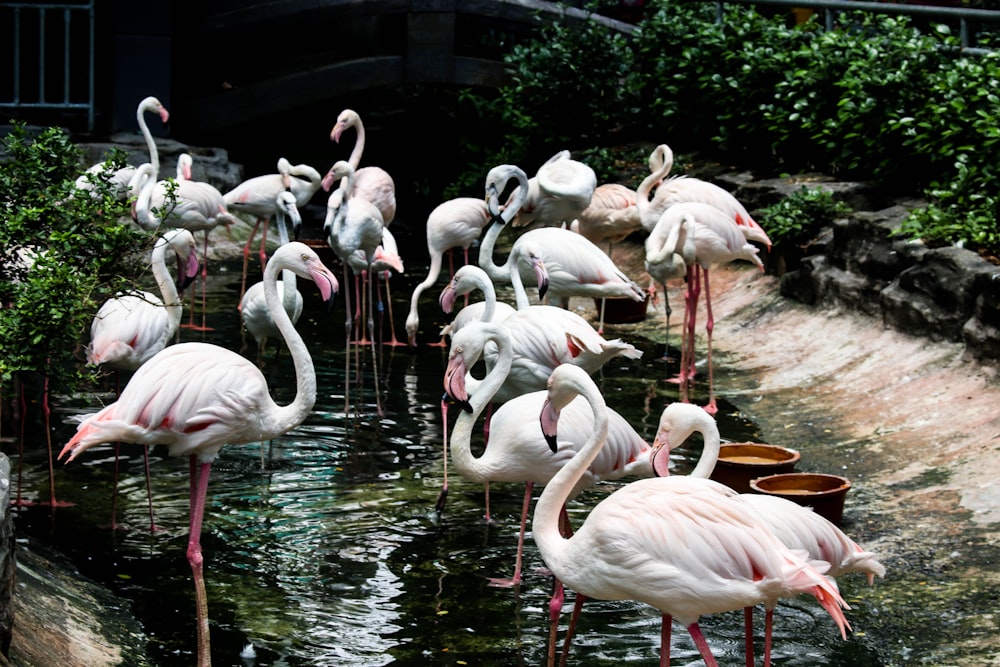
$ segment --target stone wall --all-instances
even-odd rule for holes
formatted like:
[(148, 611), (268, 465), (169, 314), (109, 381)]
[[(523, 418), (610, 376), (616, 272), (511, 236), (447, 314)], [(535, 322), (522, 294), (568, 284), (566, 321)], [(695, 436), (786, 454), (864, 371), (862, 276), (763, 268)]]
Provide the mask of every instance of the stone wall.
[(967, 355), (990, 364), (1000, 363), (1000, 267), (972, 251), (957, 247), (933, 248), (894, 234), (910, 211), (924, 202), (904, 199), (881, 207), (876, 194), (857, 184), (799, 178), (754, 182), (745, 173), (723, 179), (751, 211), (771, 204), (804, 185), (826, 188), (857, 210), (851, 216), (823, 229), (805, 248), (773, 248), (768, 260), (769, 270), (781, 276), (781, 294), (812, 305), (834, 305), (860, 311), (880, 319), (886, 325), (913, 335), (966, 344)]

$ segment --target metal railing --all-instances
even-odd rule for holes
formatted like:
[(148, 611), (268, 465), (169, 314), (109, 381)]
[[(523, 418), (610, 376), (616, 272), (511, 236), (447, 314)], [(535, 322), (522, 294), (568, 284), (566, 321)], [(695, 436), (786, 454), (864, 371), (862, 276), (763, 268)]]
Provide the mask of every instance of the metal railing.
[(898, 4), (894, 3), (847, 0), (726, 0), (716, 1), (717, 13), (717, 20), (723, 21), (723, 4), (772, 6), (807, 9), (822, 12), (825, 30), (834, 30), (836, 17), (839, 13), (856, 11), (926, 18), (942, 23), (957, 23), (959, 27), (959, 38), (962, 51), (978, 55), (995, 51), (974, 46), (975, 30), (970, 24), (980, 23), (1000, 25), (1000, 11), (928, 5)]
[(86, 113), (88, 132), (93, 132), (95, 121), (95, 23), (94, 0), (81, 0), (77, 2), (52, 3), (0, 2), (0, 25), (9, 26), (9, 34), (0, 40), (6, 46), (3, 60), (11, 65), (10, 79), (0, 90), (0, 109), (20, 110), (25, 109), (76, 110)]

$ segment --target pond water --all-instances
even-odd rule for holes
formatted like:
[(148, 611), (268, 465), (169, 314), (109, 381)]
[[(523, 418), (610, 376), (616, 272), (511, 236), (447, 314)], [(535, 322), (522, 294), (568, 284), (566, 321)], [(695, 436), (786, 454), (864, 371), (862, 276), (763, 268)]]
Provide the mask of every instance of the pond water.
[[(347, 666), (404, 665), (539, 665), (545, 662), (551, 581), (530, 537), (525, 542), (525, 581), (515, 589), (489, 588), (487, 578), (512, 573), (523, 487), (496, 483), (491, 490), (492, 526), (484, 522), (483, 487), (452, 476), (447, 506), (440, 516), (433, 511), (443, 477), (440, 402), (446, 351), (430, 346), (445, 318), (435, 302), (445, 279), (421, 303), (421, 348), (377, 346), (382, 415), (376, 412), (370, 349), (362, 350), (360, 379), (345, 355), (343, 298), (327, 314), (311, 286), (299, 281), (307, 307), (298, 324), (317, 366), (319, 391), (315, 409), (302, 425), (265, 446), (225, 447), (212, 470), (203, 539), (214, 660), (216, 665)], [(149, 639), (144, 655), (128, 657), (126, 665), (192, 665), (195, 648), (193, 587), (185, 555), (188, 511), (188, 463), (153, 447), (151, 458), (155, 520), (162, 530), (151, 533), (141, 453), (135, 446), (124, 446), (117, 519), (128, 528), (110, 531), (114, 449), (110, 445), (88, 451), (71, 465), (56, 465), (56, 495), (72, 507), (30, 506), (16, 509), (19, 534), (61, 550), (83, 574), (119, 594)], [(570, 665), (658, 664), (659, 613), (640, 603), (589, 601), (570, 658)], [(831, 620), (810, 600), (783, 603), (776, 612), (775, 665), (879, 665), (873, 653), (855, 638), (841, 641)], [(662, 404), (676, 399), (676, 386), (664, 382), (663, 348), (629, 336), (629, 326), (608, 329), (645, 350), (643, 360), (612, 360), (597, 377), (609, 401), (646, 439), (652, 439)], [(239, 350), (244, 343), (236, 306), (240, 274), (239, 263), (213, 262), (208, 284), (210, 332), (181, 331), (180, 340), (204, 340)], [(703, 630), (722, 665), (744, 665), (741, 612), (704, 617)], [(93, 411), (114, 396), (105, 393), (59, 399), (54, 418), (56, 451), (73, 433), (70, 415)], [(392, 279), (394, 318), (401, 339), (410, 290), (426, 273), (425, 258), (408, 259), (406, 275)], [(720, 400), (719, 427), (726, 441), (759, 441), (757, 430), (733, 405)], [(290, 402), (294, 389), (290, 358), (268, 354), (264, 369), (277, 402)], [(24, 496), (46, 500), (48, 476), (44, 450), (25, 453)], [(674, 624), (672, 665), (702, 664), (687, 633)], [(616, 487), (609, 484), (583, 494), (570, 505), (571, 520), (578, 526), (594, 503)], [(677, 472), (687, 472), (701, 449), (693, 442), (673, 454)], [(861, 577), (840, 582), (847, 599), (863, 585)], [(255, 659), (239, 657), (247, 642), (255, 645)], [(757, 613), (758, 652), (762, 646), (762, 613)], [(568, 594), (562, 628), (572, 605)], [(246, 354), (255, 355), (252, 339)]]

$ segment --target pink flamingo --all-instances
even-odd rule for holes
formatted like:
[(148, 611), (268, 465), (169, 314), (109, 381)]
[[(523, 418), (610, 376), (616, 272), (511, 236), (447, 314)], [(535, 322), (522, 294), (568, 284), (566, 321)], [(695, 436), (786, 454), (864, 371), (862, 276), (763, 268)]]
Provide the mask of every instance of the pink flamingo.
[[(589, 406), (581, 399), (570, 404), (565, 412), (560, 433), (561, 449), (553, 456), (536, 421), (523, 418), (539, 411), (545, 398), (545, 391), (525, 393), (504, 403), (489, 419), (490, 444), (479, 457), (474, 456), (470, 445), (473, 426), (508, 376), (514, 358), (510, 337), (501, 325), (492, 330), (498, 357), (471, 397), (466, 390), (466, 361), (476, 356), (476, 339), (467, 340), (457, 331), (445, 376), (445, 388), (449, 397), (467, 408), (457, 418), (450, 439), (450, 453), (453, 465), (464, 478), (474, 482), (524, 482), (525, 488), (514, 573), (510, 579), (490, 578), (493, 586), (513, 586), (521, 582), (523, 548), (527, 516), (534, 484), (545, 485), (569, 461), (591, 432), (593, 419)], [(649, 456), (650, 446), (619, 414), (609, 409), (610, 428), (608, 445), (590, 465), (571, 492), (570, 498), (602, 480), (615, 480), (630, 476), (650, 477), (653, 473)]]
[[(186, 230), (168, 230), (155, 243), (151, 256), (151, 268), (163, 299), (149, 292), (119, 294), (103, 303), (91, 324), (91, 341), (87, 349), (88, 364), (114, 369), (117, 381), (119, 371), (133, 371), (166, 347), (179, 328), (183, 308), (178, 289), (183, 290), (197, 274), (199, 267), (193, 234)], [(176, 253), (181, 268), (175, 285), (166, 267), (166, 251), (168, 247)], [(111, 528), (117, 528), (116, 515), (119, 445), (116, 444)], [(143, 450), (148, 491), (150, 487), (148, 447)], [(149, 492), (149, 508), (151, 529), (156, 529), (153, 517), (152, 496)]]
[[(332, 140), (338, 143), (344, 132), (351, 127), (357, 132), (355, 144), (347, 161), (354, 170), (356, 194), (374, 204), (380, 212), (384, 225), (389, 226), (394, 219), (396, 210), (395, 188), (393, 178), (381, 167), (373, 166), (359, 167), (365, 144), (365, 129), (358, 112), (346, 108), (339, 116), (330, 134)], [(322, 186), (326, 191), (330, 191), (334, 179), (343, 177), (335, 174), (332, 169), (323, 179)]]
[(266, 262), (266, 245), (269, 223), (277, 214), (276, 198), (279, 192), (288, 191), (293, 194), (296, 207), (300, 209), (309, 203), (322, 184), (322, 177), (317, 170), (306, 164), (293, 165), (283, 156), (277, 163), (277, 173), (256, 176), (242, 182), (224, 195), (224, 200), (228, 208), (234, 212), (254, 216), (256, 220), (243, 250), (243, 271), (240, 296), (241, 301), (245, 292), (250, 249), (259, 227), (263, 226), (263, 233), (258, 253), (262, 269)]
[[(810, 509), (780, 497), (749, 493), (740, 495), (740, 499), (763, 521), (788, 548), (807, 553), (811, 561), (823, 563), (828, 567), (824, 574), (832, 579), (848, 573), (862, 572), (866, 574), (870, 586), (875, 576), (884, 577), (885, 569), (873, 553), (864, 550), (835, 525)], [(721, 439), (715, 419), (701, 409), (684, 403), (673, 403), (666, 408), (661, 416), (653, 446), (655, 452), (669, 452), (686, 441), (695, 431), (702, 436), (702, 452), (694, 469), (690, 472), (689, 477), (697, 479), (709, 479), (720, 454)], [(770, 664), (774, 600), (766, 604), (764, 667)], [(748, 667), (752, 667), (753, 645), (752, 606), (745, 609), (745, 624)], [(653, 470), (656, 475), (666, 477), (669, 473), (665, 467), (666, 457), (654, 454)]]
[(71, 462), (85, 450), (103, 443), (121, 441), (147, 445), (166, 444), (170, 455), (190, 457), (190, 527), (187, 555), (195, 583), (199, 666), (206, 667), (211, 664), (207, 601), (200, 538), (211, 465), (224, 445), (247, 444), (274, 438), (301, 424), (312, 409), (316, 398), (316, 375), (308, 349), (282, 307), (276, 284), (279, 273), (285, 268), (314, 281), (326, 302), (338, 291), (336, 278), (309, 247), (294, 241), (278, 249), (265, 269), (264, 279), (268, 305), (294, 361), (296, 373), (296, 396), (288, 406), (278, 406), (270, 396), (266, 379), (254, 363), (228, 349), (206, 343), (192, 342), (169, 346), (142, 365), (127, 384), (117, 401), (83, 419), (74, 437), (63, 448), (58, 458), (68, 455)]
[[(486, 182), (486, 197), (489, 210), (495, 222), (484, 234), (480, 248), (479, 264), (495, 282), (510, 282), (514, 286), (518, 310), (529, 305), (527, 294), (523, 288), (523, 281), (534, 279), (538, 282), (540, 298), (548, 293), (551, 298), (561, 303), (572, 296), (611, 297), (620, 296), (642, 301), (646, 298), (643, 290), (625, 275), (601, 249), (582, 236), (566, 229), (547, 227), (531, 230), (520, 235), (514, 243), (504, 265), (497, 265), (492, 256), (497, 238), (508, 222), (517, 215), (524, 200), (523, 193), (527, 192), (527, 177), (519, 167), (512, 165), (500, 165), (490, 170)], [(499, 195), (511, 180), (516, 180), (519, 184), (503, 211), (499, 212)]]
[(700, 202), (710, 204), (725, 212), (740, 229), (748, 240), (763, 243), (769, 250), (771, 242), (764, 230), (752, 217), (740, 201), (731, 193), (720, 186), (705, 180), (684, 176), (677, 176), (666, 179), (673, 166), (673, 153), (667, 144), (660, 144), (651, 153), (648, 161), (651, 174), (642, 181), (637, 189), (637, 197), (642, 225), (647, 231), (651, 230), (664, 210), (674, 204), (685, 202)]
[(537, 222), (542, 225), (570, 224), (590, 203), (597, 184), (594, 170), (582, 162), (571, 159), (569, 150), (559, 152), (539, 168), (535, 176), (521, 185), (520, 190), (512, 193), (511, 197), (522, 200), (512, 221), (513, 227), (525, 227)]
[[(430, 263), (427, 275), (414, 289), (411, 295), (409, 312), (405, 324), (409, 344), (411, 348), (416, 348), (419, 323), (418, 303), (423, 292), (435, 284), (441, 272), (444, 254), (456, 248), (460, 248), (464, 251), (465, 264), (468, 264), (468, 251), (470, 246), (479, 239), (485, 226), (490, 220), (490, 215), (484, 200), (470, 197), (459, 197), (441, 203), (431, 211), (426, 222), (426, 236)], [(431, 345), (444, 346), (443, 337), (441, 341)], [(450, 274), (456, 273), (452, 265)]]
[[(813, 595), (834, 620), (844, 638), (849, 626), (841, 608), (848, 607), (833, 584), (800, 555), (788, 549), (731, 489), (710, 480), (676, 476), (640, 479), (618, 489), (593, 508), (583, 525), (569, 538), (563, 537), (558, 527), (560, 511), (568, 495), (607, 440), (608, 418), (604, 400), (588, 373), (567, 364), (554, 370), (548, 384), (548, 398), (539, 417), (552, 451), (558, 450), (555, 436), (561, 410), (579, 394), (585, 397), (596, 417), (592, 434), (580, 451), (548, 482), (537, 503), (531, 530), (543, 559), (558, 581), (585, 597), (607, 600), (637, 600), (658, 608), (662, 614), (660, 666), (669, 666), (670, 626), (674, 617), (687, 628), (708, 667), (718, 666), (697, 622), (701, 615), (744, 608), (804, 593)], [(662, 448), (654, 448), (654, 461)]]
[[(709, 400), (705, 409), (714, 414), (717, 409), (715, 398), (712, 359), (712, 333), (714, 329), (709, 282), (709, 269), (713, 266), (738, 260), (749, 261), (763, 271), (764, 267), (758, 255), (759, 249), (748, 241), (738, 226), (723, 212), (711, 205), (693, 201), (674, 205), (665, 210), (651, 236), (654, 240), (647, 244), (647, 260), (657, 258), (655, 244), (657, 239), (664, 238), (663, 255), (673, 258), (660, 267), (661, 277), (674, 276), (682, 264), (686, 265), (687, 285), (685, 315), (682, 336), (681, 365), (677, 381), (681, 384), (682, 399), (686, 401), (688, 382), (694, 375), (694, 333), (698, 302), (703, 278), (705, 291)], [(675, 242), (673, 250), (665, 242), (672, 238), (681, 240), (679, 253)], [(665, 302), (669, 299), (664, 291)]]

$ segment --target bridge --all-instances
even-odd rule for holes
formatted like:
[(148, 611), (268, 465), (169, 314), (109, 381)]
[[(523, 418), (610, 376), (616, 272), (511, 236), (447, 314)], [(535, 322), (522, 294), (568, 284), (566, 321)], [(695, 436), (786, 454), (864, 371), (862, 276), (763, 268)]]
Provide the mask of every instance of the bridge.
[(229, 8), (205, 2), (211, 9), (177, 37), (194, 48), (184, 50), (190, 57), (176, 58), (175, 82), (183, 82), (189, 98), (174, 101), (176, 107), (198, 123), (197, 132), (224, 128), (234, 117), (250, 121), (281, 111), (289, 111), (337, 98), (347, 98), (372, 89), (417, 84), (496, 88), (509, 82), (501, 59), (512, 44), (536, 34), (539, 26), (555, 20), (577, 22), (593, 18), (622, 30), (632, 30), (632, 26), (575, 8), (538, 0), (311, 0), (265, 3), (231, 3)]
[(0, 18), (15, 29), (10, 55), (14, 68), (12, 95), (0, 91), (0, 108), (14, 111), (11, 115), (42, 124), (58, 122), (89, 133), (134, 130), (135, 101), (154, 93), (172, 110), (172, 133), (181, 136), (209, 136), (232, 125), (234, 119), (249, 122), (326, 103), (371, 90), (413, 84), (496, 88), (507, 82), (502, 56), (512, 45), (533, 35), (547, 22), (597, 20), (624, 31), (634, 26), (561, 3), (538, 0), (213, 0), (177, 3), (137, 3), (131, 0), (59, 0), (44, 3), (0, 0)]

